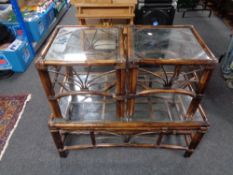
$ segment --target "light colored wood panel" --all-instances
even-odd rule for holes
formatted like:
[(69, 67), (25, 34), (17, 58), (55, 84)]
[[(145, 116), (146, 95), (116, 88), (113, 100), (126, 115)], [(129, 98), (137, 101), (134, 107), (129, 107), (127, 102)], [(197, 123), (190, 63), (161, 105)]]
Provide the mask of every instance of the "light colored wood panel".
[(128, 8), (114, 8), (108, 9), (110, 8), (102, 8), (104, 7), (96, 9), (94, 8), (83, 8), (81, 12), (80, 13), (80, 14), (85, 15), (88, 17), (90, 15), (94, 15), (99, 16), (103, 15), (104, 16), (108, 15), (109, 17), (114, 16), (132, 16), (132, 13), (131, 15)]

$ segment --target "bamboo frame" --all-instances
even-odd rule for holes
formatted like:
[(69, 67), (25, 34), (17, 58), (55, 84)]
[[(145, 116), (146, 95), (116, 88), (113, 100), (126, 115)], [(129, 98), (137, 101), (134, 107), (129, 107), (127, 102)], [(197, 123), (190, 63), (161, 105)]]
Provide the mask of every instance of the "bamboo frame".
[[(199, 43), (210, 59), (199, 59), (191, 60), (176, 58), (178, 59), (163, 59), (145, 58), (138, 60), (133, 60), (134, 51), (132, 47), (132, 28), (128, 27), (120, 28), (121, 32), (120, 39), (120, 55), (124, 61), (108, 60), (94, 60), (83, 62), (74, 61), (70, 62), (60, 61), (49, 61), (44, 59), (49, 49), (59, 30), (63, 27), (75, 27), (85, 29), (94, 29), (99, 27), (63, 26), (58, 26), (53, 33), (36, 61), (36, 65), (39, 75), (50, 105), (52, 112), (49, 118), (49, 128), (55, 144), (61, 157), (66, 157), (68, 150), (73, 150), (89, 148), (126, 147), (160, 148), (181, 150), (185, 150), (184, 157), (190, 157), (194, 150), (197, 146), (208, 129), (209, 125), (206, 115), (200, 103), (209, 79), (216, 63), (216, 59), (212, 53), (195, 30), (193, 26), (172, 26), (173, 28), (189, 28)], [(100, 115), (105, 114), (106, 104), (111, 103), (115, 104), (116, 112), (116, 121), (106, 120), (84, 122), (63, 118), (59, 104), (61, 98), (71, 96), (73, 100), (68, 104), (68, 108), (74, 104), (78, 95), (91, 95), (104, 97), (101, 101), (94, 101), (91, 103), (102, 105)], [(136, 104), (148, 104), (150, 113), (154, 112), (153, 106), (158, 103), (164, 104), (167, 114), (168, 120), (162, 121), (149, 120), (149, 122), (134, 120), (134, 114), (137, 109)], [(67, 136), (74, 133), (81, 134), (87, 133), (90, 138), (91, 144), (73, 145), (67, 145), (66, 140)], [(103, 133), (108, 133), (117, 137), (123, 137), (123, 143), (98, 143), (97, 137)], [(100, 91), (89, 89), (92, 85), (98, 85), (99, 78), (108, 76), (113, 75), (116, 79), (108, 81)], [(131, 142), (132, 139), (147, 134), (155, 134), (151, 139), (155, 141), (151, 144), (147, 143), (135, 143)], [(164, 143), (164, 139), (167, 135), (174, 136), (180, 135), (184, 140), (185, 145), (180, 145), (176, 143)], [(91, 66), (102, 66), (113, 67), (112, 70), (105, 72), (91, 72)], [(159, 70), (155, 71), (149, 70), (142, 65), (150, 65), (159, 66)], [(176, 95), (178, 99), (173, 100), (164, 96), (157, 96), (160, 94), (167, 94)], [(172, 104), (175, 110), (179, 112), (178, 116), (174, 116), (168, 105)], [(182, 99), (181, 96), (189, 97), (188, 107)], [(87, 71), (79, 73), (77, 67), (86, 67)], [(150, 26), (135, 26), (140, 29), (153, 28)], [(202, 119), (197, 121), (193, 120), (196, 115), (200, 115)], [(175, 68), (171, 71), (166, 70), (166, 66), (171, 66)], [(159, 26), (156, 28), (170, 28), (170, 26)], [(56, 91), (54, 86), (59, 86), (60, 90)], [(75, 86), (80, 86), (80, 90), (76, 91)], [(186, 71), (187, 67), (195, 67), (190, 70)], [(137, 101), (139, 98), (145, 98), (146, 100)], [(53, 66), (56, 70), (49, 70)], [(108, 91), (114, 88), (114, 92)], [(100, 27), (109, 29), (111, 27)], [(61, 70), (65, 68), (64, 74)], [(64, 80), (57, 80), (62, 77)], [(83, 75), (87, 78), (82, 79)], [(90, 79), (93, 75), (94, 79)], [(53, 72), (54, 76), (50, 75)]]
[[(155, 66), (159, 65), (163, 67), (165, 65), (173, 65), (175, 66), (175, 70), (173, 76), (168, 84), (171, 83), (173, 78), (180, 74), (180, 67), (182, 66), (197, 65), (202, 65), (206, 66), (201, 76), (198, 84), (198, 88), (196, 94), (193, 94), (193, 92), (189, 92), (177, 89), (160, 89), (148, 90), (134, 95), (137, 96), (153, 93), (159, 93), (157, 92), (163, 93), (167, 91), (167, 92), (172, 93), (185, 93), (190, 95), (194, 97), (188, 109), (186, 116), (192, 118), (192, 117), (195, 113), (200, 103), (209, 79), (214, 68), (214, 66), (217, 62), (217, 60), (206, 44), (204, 42), (194, 27), (189, 25), (174, 25), (176, 26), (172, 26), (172, 28), (183, 29), (190, 29), (194, 37), (195, 37), (202, 48), (206, 53), (209, 57), (209, 59), (202, 58), (193, 60), (194, 59), (169, 58), (163, 59), (157, 58), (159, 59), (151, 58), (145, 58), (138, 60), (134, 60), (134, 58), (135, 52), (132, 46), (133, 38), (132, 39), (133, 33), (132, 28), (128, 30), (128, 43), (130, 43), (128, 50), (128, 57), (133, 59), (133, 60), (128, 62), (132, 62), (140, 67), (140, 65), (155, 65)], [(137, 26), (135, 27), (139, 30), (148, 29), (166, 29), (170, 28), (169, 26), (165, 26), (161, 25), (161, 26), (154, 27), (150, 26)], [(137, 79), (133, 73), (131, 73), (131, 79)], [(132, 104), (129, 104), (128, 107), (131, 110), (133, 110)], [(129, 112), (132, 114), (133, 112), (134, 111)], [(150, 72), (148, 72), (152, 74), (154, 73)], [(133, 101), (133, 99), (130, 100)]]

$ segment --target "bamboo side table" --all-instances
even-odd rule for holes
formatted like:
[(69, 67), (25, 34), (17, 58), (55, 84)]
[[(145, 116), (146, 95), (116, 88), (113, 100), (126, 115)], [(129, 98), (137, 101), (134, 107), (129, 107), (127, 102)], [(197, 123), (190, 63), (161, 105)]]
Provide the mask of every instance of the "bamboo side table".
[[(49, 102), (52, 112), (49, 123), (51, 133), (61, 156), (65, 156), (64, 145), (62, 144), (64, 141), (64, 136), (61, 129), (64, 125), (58, 128), (53, 126), (53, 121), (64, 121), (71, 122), (75, 116), (79, 118), (77, 120), (85, 121), (100, 120), (105, 118), (104, 110), (108, 107), (111, 108), (112, 115), (116, 116), (120, 121), (123, 116), (124, 118), (125, 108), (125, 104), (124, 100), (125, 92), (125, 85), (124, 81), (125, 77), (125, 59), (123, 45), (123, 34), (122, 29), (116, 27), (114, 28), (101, 27), (97, 28), (93, 27), (67, 26), (58, 26), (53, 33), (45, 47), (36, 62), (36, 66), (38, 70), (40, 78)], [(78, 116), (71, 114), (73, 109)], [(90, 111), (90, 116), (84, 116)], [(102, 115), (95, 115), (100, 113)]]
[[(128, 54), (130, 82), (128, 87), (129, 91), (129, 95), (127, 103), (127, 111), (129, 116), (133, 119), (138, 118), (135, 115), (136, 111), (141, 104), (141, 108), (146, 108), (145, 104), (147, 105), (148, 113), (143, 113), (152, 121), (156, 121), (162, 117), (166, 121), (178, 121), (182, 122), (185, 129), (191, 129), (191, 131), (183, 131), (184, 137), (188, 147), (188, 149), (184, 156), (189, 157), (200, 141), (204, 134), (207, 130), (209, 125), (204, 111), (200, 103), (207, 85), (209, 79), (217, 61), (215, 57), (203, 41), (193, 26), (160, 26), (156, 27), (144, 26), (136, 26), (128, 29), (128, 39), (129, 47)], [(187, 121), (196, 122), (197, 128), (193, 129), (189, 128)], [(176, 126), (176, 122), (172, 122), (167, 127), (168, 131), (171, 126)], [(161, 133), (159, 138), (163, 138), (164, 133)], [(160, 113), (163, 108), (165, 112), (165, 114)]]

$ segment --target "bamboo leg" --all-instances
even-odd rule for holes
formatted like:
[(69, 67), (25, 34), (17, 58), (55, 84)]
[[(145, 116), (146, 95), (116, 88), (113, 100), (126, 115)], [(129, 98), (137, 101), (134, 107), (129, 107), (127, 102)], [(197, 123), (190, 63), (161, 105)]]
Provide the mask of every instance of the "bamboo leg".
[[(68, 66), (67, 68), (66, 66), (66, 72), (68, 79), (67, 79), (69, 83), (69, 87), (71, 91), (76, 91), (75, 86), (73, 72), (73, 67), (72, 66)], [(77, 102), (77, 96), (72, 96), (72, 102)]]
[(52, 84), (51, 79), (50, 79), (48, 71), (43, 69), (38, 69), (39, 76), (41, 80), (43, 86), (46, 94), (48, 98), (49, 103), (55, 118), (61, 118), (62, 116), (59, 105), (57, 99), (54, 99), (55, 94)]
[(174, 73), (171, 78), (168, 84), (169, 88), (170, 87), (173, 85), (173, 81), (178, 77), (179, 77), (181, 70), (182, 67), (180, 65), (176, 65), (174, 69)]
[(96, 144), (95, 134), (92, 130), (90, 133), (90, 135), (91, 141), (93, 146), (97, 145)]
[(117, 99), (116, 104), (116, 112), (118, 117), (124, 117), (125, 113), (125, 98), (124, 100), (125, 92), (125, 68), (117, 68), (116, 73), (117, 80), (116, 85), (116, 95)]
[(207, 84), (208, 81), (211, 75), (212, 71), (212, 69), (206, 69), (200, 79), (198, 86), (197, 94), (195, 98), (193, 98), (191, 102), (187, 111), (186, 116), (192, 118), (196, 111), (199, 106), (200, 102), (201, 102), (202, 96), (206, 88)]
[(156, 143), (158, 145), (160, 145), (163, 138), (164, 134), (162, 131), (159, 135), (159, 136)]
[(127, 112), (128, 116), (132, 116), (134, 114), (135, 106), (135, 97), (134, 97), (136, 94), (137, 85), (138, 73), (138, 67), (132, 67), (134, 68), (130, 68), (129, 73), (128, 91), (128, 92), (130, 96), (127, 102)]
[(124, 137), (124, 143), (129, 143), (131, 138), (131, 136), (129, 135), (125, 136)]
[(64, 157), (63, 158), (67, 157), (67, 152), (63, 150), (64, 146), (64, 144), (62, 140), (62, 138), (58, 130), (50, 130), (53, 140), (59, 153), (60, 157)]
[(185, 152), (184, 157), (190, 157), (200, 142), (205, 133), (202, 131), (197, 131), (194, 136), (193, 136), (188, 148), (189, 149)]

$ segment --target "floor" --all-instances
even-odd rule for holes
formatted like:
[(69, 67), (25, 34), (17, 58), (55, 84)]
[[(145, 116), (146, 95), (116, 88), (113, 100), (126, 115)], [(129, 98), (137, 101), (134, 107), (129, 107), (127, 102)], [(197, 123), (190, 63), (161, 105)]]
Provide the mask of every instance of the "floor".
[[(153, 149), (114, 148), (104, 149), (96, 149), (71, 152), (67, 159), (61, 159), (58, 155), (48, 130), (47, 125), (47, 118), (50, 112), (46, 98), (41, 86), (34, 64), (31, 64), (27, 71), (22, 74), (15, 74), (11, 78), (0, 81), (0, 94), (9, 95), (28, 93), (32, 93), (32, 99), (28, 104), (20, 122), (10, 141), (9, 145), (0, 164), (0, 175), (17, 175), (21, 174), (26, 175), (67, 175), (82, 174), (86, 175), (95, 174), (112, 174), (127, 175), (131, 174), (138, 175), (161, 175), (165, 174), (194, 175), (204, 175), (208, 174), (215, 175), (231, 175), (233, 167), (233, 116), (233, 91), (227, 88), (224, 81), (221, 76), (219, 64), (216, 68), (207, 89), (202, 103), (206, 110), (211, 126), (208, 132), (192, 157), (187, 159), (182, 156), (183, 152), (169, 150)], [(181, 13), (177, 13), (175, 20), (175, 24), (191, 24), (195, 26), (210, 48), (218, 58), (226, 49), (229, 39), (230, 30), (225, 26), (221, 20), (214, 16), (208, 19), (207, 14), (199, 12), (192, 13), (190, 12), (186, 18), (181, 18)], [(74, 16), (76, 10), (72, 7), (60, 23), (63, 24), (75, 24), (76, 20)]]

